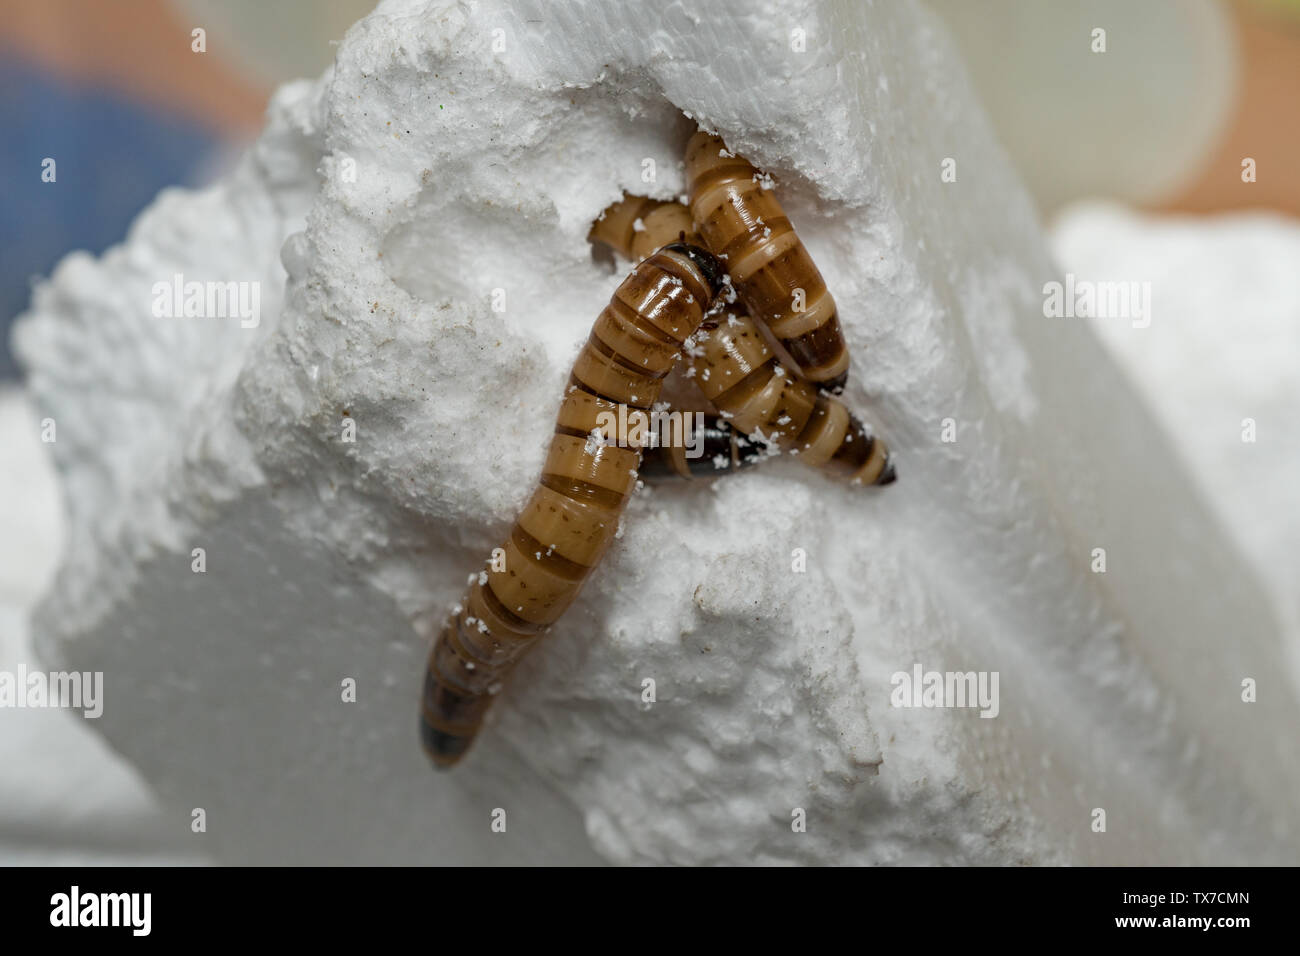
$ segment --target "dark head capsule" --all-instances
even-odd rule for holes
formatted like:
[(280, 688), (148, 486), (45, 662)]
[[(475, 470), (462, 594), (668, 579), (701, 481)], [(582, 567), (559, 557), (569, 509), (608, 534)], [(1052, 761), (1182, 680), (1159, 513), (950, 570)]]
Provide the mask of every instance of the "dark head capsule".
[(676, 253), (690, 259), (697, 267), (709, 285), (714, 296), (718, 295), (723, 287), (725, 273), (717, 259), (711, 253), (700, 247), (681, 242), (674, 242), (665, 246), (664, 250)]

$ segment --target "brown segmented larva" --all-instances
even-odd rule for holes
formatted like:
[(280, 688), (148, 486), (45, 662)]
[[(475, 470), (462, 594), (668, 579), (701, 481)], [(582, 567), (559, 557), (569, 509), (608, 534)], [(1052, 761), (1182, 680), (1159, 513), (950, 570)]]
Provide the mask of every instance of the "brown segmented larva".
[(502, 678), (568, 608), (616, 534), (619, 519), (638, 474), (640, 451), (596, 439), (609, 414), (617, 415), (620, 404), (649, 413), (658, 398), (662, 382), (679, 357), (684, 343), (699, 327), (721, 286), (721, 271), (715, 259), (701, 248), (673, 243), (636, 265), (600, 314), (572, 369), (539, 486), (520, 514), (503, 548), (504, 562), (480, 573), (437, 639), (426, 668), (420, 725), (423, 747), (437, 767), (452, 767), (470, 747)]
[(765, 323), (790, 356), (801, 375), (824, 389), (840, 391), (847, 379), (850, 361), (834, 302), (821, 275), (773, 193), (764, 187), (757, 169), (744, 158), (728, 152), (722, 138), (700, 131), (688, 143), (685, 160), (691, 215), (705, 244), (723, 263), (742, 301), (753, 315)]
[[(791, 375), (783, 369), (752, 318), (739, 309), (717, 324), (711, 321), (698, 333), (689, 351), (693, 377), (707, 397), (733, 428), (797, 454), (803, 462), (860, 485), (887, 485), (898, 477), (888, 448), (840, 400)], [(666, 212), (635, 235), (650, 243), (667, 237), (657, 229), (673, 228), (675, 237), (685, 208), (673, 202), (679, 212), (669, 216)], [(631, 229), (592, 230), (592, 237), (608, 243), (621, 255), (633, 257)], [(610, 219), (617, 224), (627, 218), (627, 209), (647, 200), (627, 196), (606, 210), (600, 222)], [(694, 232), (686, 232), (687, 241), (696, 239)]]
[(797, 455), (801, 461), (857, 485), (888, 485), (898, 477), (887, 446), (860, 422), (841, 401), (783, 369), (752, 318), (742, 312), (726, 316), (715, 328), (699, 332), (690, 361), (702, 392), (737, 431), (775, 444)]
[[(607, 207), (593, 224), (587, 239), (608, 245), (617, 253), (637, 263), (662, 246), (674, 241), (683, 241), (697, 246), (700, 242), (688, 209), (681, 202), (657, 200), (625, 194), (623, 198)], [(680, 478), (716, 477), (753, 465), (766, 455), (763, 446), (737, 434), (723, 418), (711, 415), (704, 428), (702, 453), (696, 458), (687, 457), (685, 445), (658, 445), (644, 449), (640, 476), (653, 480)]]

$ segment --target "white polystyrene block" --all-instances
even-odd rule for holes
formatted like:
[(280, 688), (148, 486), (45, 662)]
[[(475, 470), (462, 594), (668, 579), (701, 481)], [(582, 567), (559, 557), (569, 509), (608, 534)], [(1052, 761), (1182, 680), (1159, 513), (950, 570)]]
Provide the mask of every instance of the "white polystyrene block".
[[(180, 827), (202, 806), (210, 824), (194, 841), (221, 860), (794, 862), (1296, 862), (1298, 762), (1280, 735), (1300, 717), (1294, 689), (1274, 681), (1255, 704), (1240, 701), (1240, 680), (1281, 672), (1280, 628), (1255, 576), (1214, 522), (1167, 438), (1085, 322), (1043, 318), (1041, 287), (1057, 274), (1029, 201), (992, 137), (940, 23), (920, 4), (488, 2), (389, 2), (349, 31), (327, 76), (281, 90), (262, 138), (240, 168), (210, 191), (165, 195), (102, 260), (73, 256), (41, 287), (16, 339), (39, 403), (59, 420), (58, 460), (70, 506), (71, 549), (36, 622), (45, 661), (107, 673), (106, 711), (96, 726), (165, 800)], [(426, 642), (535, 484), (570, 361), (620, 277), (594, 263), (585, 236), (591, 220), (624, 189), (668, 197), (683, 191), (681, 148), (699, 121), (777, 177), (781, 197), (834, 291), (856, 362), (845, 401), (876, 423), (900, 456), (900, 482), (879, 494), (839, 486), (787, 459), (712, 486), (659, 487), (631, 503), (620, 541), (551, 637), (521, 665), (467, 762), (451, 774), (433, 776), (416, 746), (415, 715)], [(149, 290), (179, 270), (189, 278), (262, 282), (262, 322), (153, 318)], [(924, 668), (1000, 673), (999, 715), (891, 707), (891, 674)], [(656, 680), (658, 702), (641, 705), (643, 679)], [(958, 158), (957, 182), (940, 179), (944, 158)], [(490, 831), (495, 808), (507, 810), (507, 833)], [(207, 572), (191, 572), (194, 547), (206, 549)], [(359, 682), (356, 703), (340, 700), (345, 678)], [(1109, 555), (1104, 575), (1089, 569), (1096, 547)], [(1107, 810), (1107, 832), (1092, 832), (1094, 807)], [(356, 442), (342, 442), (343, 418), (356, 422)]]
[[(167, 833), (162, 814), (142, 780), (92, 729), (93, 723), (58, 708), (18, 706), (19, 698), (0, 697), (0, 866), (23, 863), (194, 862), (178, 833)], [(41, 436), (58, 440), (17, 388), (0, 388), (0, 562), (0, 679), (11, 679), (24, 690), (21, 703), (26, 705), (26, 676), (43, 670), (32, 654), (27, 615), (55, 571), (63, 528), (55, 476)]]
[(1090, 322), (1151, 404), (1224, 526), (1270, 584), (1293, 636), (1287, 646), (1300, 652), (1300, 512), (1296, 490), (1300, 456), (1293, 423), (1300, 417), (1300, 274), (1300, 223), (1281, 215), (1259, 212), (1203, 217), (1143, 215), (1109, 203), (1093, 202), (1067, 207), (1052, 226), (1052, 247), (1062, 268), (1089, 282), (1107, 278), (1150, 283), (1152, 308), (1150, 325), (1097, 317)]

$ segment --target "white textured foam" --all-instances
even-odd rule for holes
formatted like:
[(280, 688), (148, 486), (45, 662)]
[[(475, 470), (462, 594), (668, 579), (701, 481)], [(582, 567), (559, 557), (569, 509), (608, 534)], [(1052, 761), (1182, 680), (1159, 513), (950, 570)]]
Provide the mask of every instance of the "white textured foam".
[[(1055, 220), (1050, 238), (1057, 258), (1081, 280), (1117, 279), (1152, 283), (1152, 318), (1148, 328), (1135, 328), (1131, 321), (1097, 318), (1092, 323), (1101, 339), (1135, 380), (1173, 438), (1189, 468), (1200, 479), (1201, 493), (1273, 588), (1289, 624), (1300, 618), (1300, 510), (1295, 487), (1300, 470), (1300, 446), (1294, 439), (1294, 422), (1300, 419), (1300, 270), (1300, 223), (1275, 213), (1259, 212), (1204, 217), (1140, 215), (1111, 203), (1091, 202), (1070, 206)], [(1300, 633), (1294, 632), (1289, 647), (1300, 650)]]

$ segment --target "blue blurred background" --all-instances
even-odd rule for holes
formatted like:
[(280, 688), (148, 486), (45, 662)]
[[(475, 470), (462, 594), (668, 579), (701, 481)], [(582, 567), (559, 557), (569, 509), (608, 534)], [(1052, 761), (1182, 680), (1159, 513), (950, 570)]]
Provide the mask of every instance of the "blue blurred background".
[[(132, 101), (110, 88), (77, 86), (8, 50), (0, 64), (0, 124), (7, 132), (0, 153), (0, 181), (9, 184), (0, 197), (0, 378), (18, 374), (8, 348), (8, 328), (14, 317), (26, 308), (34, 279), (48, 273), (63, 255), (76, 248), (98, 253), (122, 238), (135, 215), (166, 185), (196, 184), (223, 142), (215, 130), (184, 117)], [(47, 157), (55, 159), (55, 183), (42, 182), (43, 163)]]
[[(62, 257), (75, 249), (99, 253), (124, 238), (133, 219), (164, 186), (199, 186), (217, 176), (258, 133), (270, 91), (288, 79), (317, 76), (333, 58), (335, 42), (375, 0), (56, 0), (0, 0), (0, 163), (0, 388), (19, 374), (8, 346), (12, 320), (27, 307), (34, 279), (48, 274)], [(41, 179), (45, 159), (55, 160), (55, 181)]]

